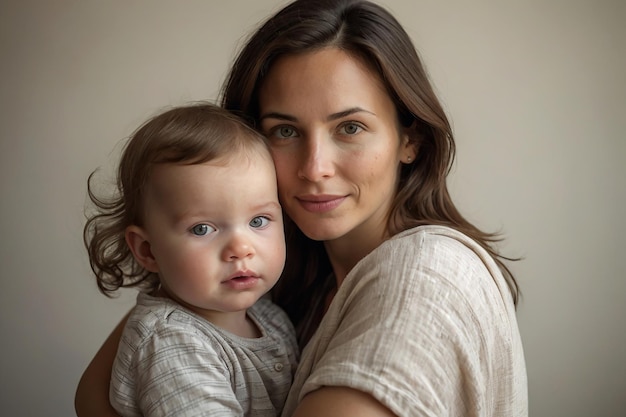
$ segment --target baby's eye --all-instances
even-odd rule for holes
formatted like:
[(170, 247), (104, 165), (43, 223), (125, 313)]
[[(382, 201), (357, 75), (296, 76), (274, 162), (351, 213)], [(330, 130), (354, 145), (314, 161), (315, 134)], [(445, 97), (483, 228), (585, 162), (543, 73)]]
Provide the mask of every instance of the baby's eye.
[(270, 220), (267, 217), (263, 216), (257, 216), (250, 221), (250, 226), (254, 228), (259, 228), (267, 226)]
[(340, 129), (341, 132), (348, 135), (354, 135), (358, 133), (363, 129), (359, 124), (351, 122), (350, 122), (343, 124)]
[(204, 236), (208, 234), (215, 229), (212, 228), (212, 227), (207, 224), (200, 224), (193, 226), (191, 229), (191, 233), (197, 236)]

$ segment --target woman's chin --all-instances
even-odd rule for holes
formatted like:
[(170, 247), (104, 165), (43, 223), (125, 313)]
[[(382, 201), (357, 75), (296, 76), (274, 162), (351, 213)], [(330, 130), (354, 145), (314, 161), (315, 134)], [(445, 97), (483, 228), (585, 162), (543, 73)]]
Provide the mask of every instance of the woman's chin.
[(339, 238), (345, 234), (340, 231), (333, 228), (326, 228), (318, 226), (319, 227), (310, 227), (300, 228), (303, 233), (309, 238), (316, 241), (331, 241)]
[(340, 238), (346, 234), (353, 225), (345, 215), (338, 213), (334, 216), (326, 215), (317, 215), (307, 212), (298, 211), (290, 213), (287, 210), (287, 213), (291, 219), (298, 227), (304, 235), (313, 240), (318, 241), (330, 241)]

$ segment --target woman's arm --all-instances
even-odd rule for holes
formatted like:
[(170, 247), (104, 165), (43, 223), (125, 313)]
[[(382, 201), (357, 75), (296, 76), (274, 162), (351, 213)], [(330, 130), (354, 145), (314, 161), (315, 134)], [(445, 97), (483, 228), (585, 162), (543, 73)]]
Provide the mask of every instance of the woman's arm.
[(345, 387), (323, 387), (306, 395), (295, 411), (292, 417), (314, 417), (318, 416), (333, 417), (357, 416), (360, 417), (393, 417), (396, 415), (373, 397), (363, 392), (353, 389)]
[(78, 417), (117, 417), (118, 415), (109, 402), (109, 387), (112, 369), (118, 346), (123, 330), (125, 324), (128, 318), (128, 313), (116, 327), (106, 340), (94, 357), (84, 372), (78, 385), (75, 397), (75, 409)]

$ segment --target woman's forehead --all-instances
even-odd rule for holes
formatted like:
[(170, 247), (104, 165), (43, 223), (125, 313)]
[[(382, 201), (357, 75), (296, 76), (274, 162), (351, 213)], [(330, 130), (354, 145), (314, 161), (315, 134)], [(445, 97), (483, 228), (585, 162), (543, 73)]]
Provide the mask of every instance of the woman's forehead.
[(323, 106), (330, 113), (342, 111), (346, 108), (363, 107), (374, 104), (383, 98), (390, 100), (379, 76), (371, 70), (361, 59), (338, 48), (327, 48), (296, 55), (290, 55), (279, 58), (271, 67), (259, 90), (259, 105), (262, 113), (269, 111), (284, 111), (283, 107), (293, 108), (295, 105), (298, 109), (314, 106)]

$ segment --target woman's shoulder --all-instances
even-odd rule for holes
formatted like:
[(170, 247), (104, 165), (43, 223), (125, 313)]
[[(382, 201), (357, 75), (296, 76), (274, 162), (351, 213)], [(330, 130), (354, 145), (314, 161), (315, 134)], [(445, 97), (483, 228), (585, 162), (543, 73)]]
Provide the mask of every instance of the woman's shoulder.
[(460, 256), (465, 256), (474, 257), (472, 253), (479, 256), (487, 253), (478, 243), (468, 236), (459, 231), (447, 226), (429, 225), (425, 225), (406, 230), (394, 236), (382, 244), (379, 249), (396, 251), (401, 250), (415, 252), (416, 250), (423, 251), (429, 251), (435, 253), (446, 252), (447, 254), (456, 253)]
[(412, 270), (419, 266), (429, 266), (438, 270), (450, 268), (454, 270), (478, 267), (482, 271), (486, 268), (490, 274), (500, 274), (499, 269), (491, 255), (475, 241), (461, 232), (446, 226), (420, 226), (401, 232), (382, 244), (363, 260), (369, 263), (382, 263), (397, 267), (402, 270), (407, 268)]
[(399, 233), (382, 244), (359, 263), (351, 273), (353, 281), (360, 281), (365, 277), (370, 278), (375, 286), (381, 286), (381, 291), (404, 291), (407, 286), (420, 287), (419, 296), (427, 296), (431, 292), (453, 294), (471, 304), (476, 301), (475, 298), (494, 297), (508, 299), (510, 295), (506, 282), (499, 268), (490, 254), (475, 241), (461, 232), (445, 226), (420, 226)]

